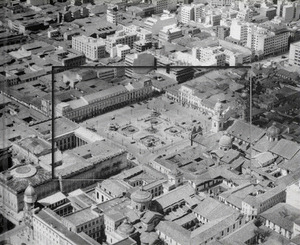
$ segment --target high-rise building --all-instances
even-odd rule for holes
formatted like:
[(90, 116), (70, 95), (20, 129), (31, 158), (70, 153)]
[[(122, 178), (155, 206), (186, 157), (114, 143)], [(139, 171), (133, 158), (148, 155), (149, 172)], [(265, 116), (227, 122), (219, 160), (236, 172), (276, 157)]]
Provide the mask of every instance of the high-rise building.
[(230, 37), (234, 39), (240, 44), (245, 45), (247, 41), (248, 31), (249, 24), (247, 22), (241, 21), (238, 19), (233, 19), (231, 24), (230, 31)]
[(191, 5), (184, 5), (181, 9), (181, 22), (183, 23), (187, 23), (191, 21), (194, 21), (195, 19), (194, 11), (194, 7)]
[(183, 23), (187, 23), (190, 21), (201, 22), (201, 18), (205, 17), (204, 13), (204, 9), (205, 5), (203, 4), (196, 4), (192, 3), (192, 4), (183, 6), (180, 11), (181, 21)]
[(83, 35), (82, 36), (78, 36), (72, 37), (72, 48), (76, 50), (85, 54), (86, 58), (87, 58), (94, 61), (105, 56), (105, 43), (103, 39), (101, 38), (95, 39), (97, 38), (87, 37)]
[(194, 14), (195, 22), (201, 22), (201, 19), (205, 17), (205, 9), (204, 11), (205, 5), (203, 4), (193, 4), (194, 8)]
[(225, 40), (226, 37), (230, 35), (230, 27), (222, 26), (217, 26), (217, 35), (218, 39)]
[(116, 25), (121, 21), (123, 16), (118, 10), (112, 9), (107, 9), (107, 21)]
[(264, 25), (258, 26), (252, 26), (249, 30), (248, 34), (246, 47), (247, 47), (255, 51), (264, 55), (264, 56), (272, 54), (284, 52), (288, 50), (288, 42), (290, 34), (288, 30), (284, 27), (272, 24), (268, 26)]
[(278, 0), (277, 5), (277, 16), (281, 17), (283, 20), (289, 22), (295, 20), (293, 21), (299, 20), (300, 16), (300, 3), (298, 2), (293, 2), (282, 0)]
[(300, 41), (295, 43), (294, 43), (290, 45), (289, 58), (289, 63), (290, 65), (294, 65), (300, 67)]

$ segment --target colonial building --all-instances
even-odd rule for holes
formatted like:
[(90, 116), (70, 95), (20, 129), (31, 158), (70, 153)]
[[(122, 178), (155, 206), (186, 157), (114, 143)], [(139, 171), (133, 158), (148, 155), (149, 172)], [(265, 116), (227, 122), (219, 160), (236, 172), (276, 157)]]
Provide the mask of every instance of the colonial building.
[[(123, 169), (128, 167), (126, 151), (115, 146), (111, 146), (101, 141), (96, 141), (92, 143), (88, 143), (71, 150), (66, 151), (60, 156), (60, 160), (56, 158), (54, 174), (58, 181), (53, 181), (52, 174), (51, 145), (38, 138), (28, 138), (20, 141), (18, 147), (19, 151), (15, 151), (14, 158), (19, 160), (20, 164), (14, 168), (0, 173), (0, 192), (4, 202), (4, 206), (16, 213), (22, 210), (24, 206), (23, 193), (28, 182), (31, 182), (37, 196), (38, 200), (42, 199), (59, 191), (63, 193), (67, 193), (78, 188), (81, 188), (95, 183), (97, 179), (107, 177), (113, 174), (119, 173)], [(70, 179), (77, 179), (73, 181)], [(82, 179), (80, 182), (78, 179)]]
[(110, 88), (84, 96), (79, 99), (73, 100), (72, 101), (59, 103), (56, 107), (56, 116), (64, 116), (72, 120), (76, 121), (80, 121), (106, 112), (123, 106), (133, 102), (138, 101), (144, 99), (148, 97), (152, 94), (152, 85), (151, 80), (147, 79), (142, 79), (139, 81), (131, 82), (125, 86), (121, 85), (114, 86)]

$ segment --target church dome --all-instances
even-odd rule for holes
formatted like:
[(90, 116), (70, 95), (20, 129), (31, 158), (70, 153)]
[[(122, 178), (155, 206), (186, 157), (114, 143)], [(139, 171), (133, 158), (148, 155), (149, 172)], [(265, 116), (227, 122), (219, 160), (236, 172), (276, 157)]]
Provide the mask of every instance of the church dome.
[(135, 231), (135, 229), (132, 224), (130, 224), (127, 220), (126, 218), (118, 228), (118, 232), (122, 234), (127, 236), (131, 234)]
[(231, 137), (227, 136), (228, 135), (224, 135), (220, 138), (219, 142), (219, 146), (222, 147), (227, 147), (227, 148), (231, 147), (232, 143), (232, 141)]
[(280, 129), (276, 127), (276, 123), (275, 122), (272, 124), (273, 125), (269, 127), (267, 131), (267, 135), (271, 137), (278, 137), (280, 133)]
[(131, 200), (132, 200), (137, 203), (146, 203), (152, 200), (152, 194), (150, 192), (142, 190), (142, 189), (136, 191), (131, 194)]
[(30, 182), (24, 193), (24, 202), (29, 203), (34, 203), (36, 201), (37, 197), (34, 187), (31, 184)]

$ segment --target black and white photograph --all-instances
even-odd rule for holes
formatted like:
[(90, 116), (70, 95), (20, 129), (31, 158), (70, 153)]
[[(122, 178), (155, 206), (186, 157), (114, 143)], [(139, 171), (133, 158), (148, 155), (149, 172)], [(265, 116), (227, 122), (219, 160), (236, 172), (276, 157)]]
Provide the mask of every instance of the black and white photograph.
[(300, 245), (300, 0), (0, 0), (0, 245)]

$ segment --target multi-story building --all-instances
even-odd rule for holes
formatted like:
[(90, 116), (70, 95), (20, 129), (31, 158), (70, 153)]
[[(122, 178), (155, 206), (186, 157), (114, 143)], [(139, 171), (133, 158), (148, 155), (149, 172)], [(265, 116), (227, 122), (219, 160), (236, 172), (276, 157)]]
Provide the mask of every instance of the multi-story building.
[(203, 22), (201, 21), (205, 16), (205, 5), (203, 4), (192, 4), (194, 8), (194, 18), (195, 22)]
[(217, 26), (216, 34), (217, 34), (218, 39), (225, 40), (225, 38), (229, 36), (230, 34), (230, 27), (222, 26)]
[(283, 20), (289, 22), (294, 20), (295, 21), (299, 20), (300, 16), (300, 3), (298, 2), (291, 2), (283, 0), (279, 0), (277, 4), (277, 13), (276, 11), (277, 16), (281, 17)]
[(281, 53), (287, 51), (289, 46), (288, 44), (289, 40), (290, 32), (284, 27), (271, 24), (269, 25), (263, 25), (258, 26), (253, 26), (248, 30), (248, 34), (246, 46), (247, 47), (253, 50), (257, 53), (261, 53), (265, 56), (272, 54)]
[(162, 12), (167, 10), (169, 11), (176, 10), (177, 1), (173, 0), (153, 0), (151, 1), (154, 6), (155, 6), (155, 14), (157, 14), (162, 13)]
[(186, 66), (188, 67), (176, 68), (172, 68), (172, 66), (169, 70), (169, 72), (167, 71), (168, 76), (174, 79), (179, 83), (182, 83), (191, 79), (194, 77), (194, 71), (195, 73), (194, 68)]
[[(125, 65), (129, 67), (127, 68), (126, 66), (125, 72), (126, 76), (131, 77), (142, 74), (146, 74), (152, 70), (154, 69), (155, 62), (155, 58), (152, 54), (146, 53), (137, 53), (133, 54), (127, 54), (125, 58)], [(149, 68), (132, 68), (132, 66), (149, 66)]]
[[(245, 218), (238, 211), (219, 202), (210, 197), (206, 197), (195, 205), (195, 208), (192, 208), (188, 218), (184, 222), (183, 218), (178, 218), (176, 222), (166, 219), (157, 225), (156, 229), (159, 236), (166, 244), (170, 245), (174, 244), (187, 245), (192, 244), (203, 245), (207, 244), (211, 241), (220, 239), (235, 231), (245, 224)], [(191, 191), (188, 187), (183, 188), (178, 188), (164, 196), (155, 200), (164, 207), (172, 204), (175, 206), (170, 206), (166, 214), (174, 212), (178, 209), (180, 209), (185, 205), (192, 205), (190, 200), (195, 198)], [(178, 200), (178, 204), (174, 202)], [(168, 201), (167, 196), (170, 196)], [(171, 200), (171, 193), (173, 194)], [(208, 210), (207, 207), (211, 207)]]
[(104, 222), (103, 213), (94, 205), (91, 206), (77, 211), (65, 217), (64, 218), (62, 222), (68, 229), (76, 234), (83, 232), (95, 240), (101, 243), (104, 239)]
[(300, 210), (299, 206), (297, 207), (292, 206), (286, 203), (278, 203), (277, 205), (267, 210), (263, 213), (260, 216), (263, 221), (263, 224), (270, 229), (279, 234), (283, 237), (292, 241), (291, 243), (292, 244), (298, 244), (293, 242), (298, 240), (300, 232), (300, 226), (298, 221), (300, 217)]
[[(43, 198), (59, 191), (63, 192), (69, 192), (81, 187), (85, 187), (94, 183), (96, 179), (111, 175), (113, 173), (118, 173), (123, 169), (128, 167), (127, 162), (127, 152), (115, 146), (110, 146), (100, 140), (98, 135), (86, 129), (80, 129), (76, 131), (81, 134), (82, 138), (77, 137), (76, 148), (62, 153), (58, 150), (55, 151), (55, 161), (52, 165), (51, 156), (51, 144), (43, 139), (36, 137), (28, 137), (15, 143), (14, 157), (21, 160), (23, 165), (1, 172), (0, 177), (0, 193), (4, 200), (3, 205), (12, 211), (16, 213), (20, 212), (24, 206), (23, 196), (27, 182), (31, 182), (39, 199)], [(62, 140), (64, 144), (68, 144), (71, 137), (60, 136), (56, 140)], [(59, 181), (52, 181), (52, 167), (55, 167), (55, 174), (59, 177)], [(94, 138), (95, 142), (86, 143)], [(77, 179), (75, 182), (69, 179)], [(68, 178), (70, 181), (63, 181)], [(83, 179), (79, 182), (78, 179)]]
[(71, 0), (70, 3), (70, 4), (74, 6), (74, 5), (79, 6), (84, 4), (93, 3), (95, 2), (92, 0)]
[(296, 208), (300, 209), (299, 203), (298, 201), (300, 197), (300, 180), (298, 180), (288, 186), (287, 185), (286, 192), (286, 203), (290, 205), (295, 207)]
[(180, 11), (181, 21), (183, 23), (190, 23), (188, 22), (193, 21), (195, 20), (195, 16), (194, 7), (191, 5), (186, 5), (182, 6)]
[(175, 25), (171, 25), (169, 26), (165, 26), (159, 33), (159, 42), (162, 44), (166, 42), (170, 42), (175, 39), (179, 38), (183, 36), (182, 31), (183, 30)]
[[(97, 92), (84, 96), (74, 100), (57, 104), (55, 114), (56, 112), (56, 116), (64, 116), (72, 120), (77, 121), (83, 120), (116, 108), (124, 106), (133, 101), (141, 100), (148, 96), (152, 93), (152, 87), (148, 81), (140, 81), (138, 86), (131, 88), (127, 86), (119, 85)], [(148, 69), (145, 71), (148, 72)]]
[(78, 51), (74, 49), (69, 49), (67, 50), (59, 50), (54, 53), (50, 58), (55, 61), (59, 63), (63, 66), (80, 66), (86, 63), (86, 59), (85, 55)]
[(248, 8), (247, 8), (243, 10), (238, 12), (237, 17), (239, 19), (247, 22), (251, 22), (253, 17), (253, 10)]
[(234, 39), (235, 43), (238, 44), (245, 45), (247, 41), (249, 24), (245, 22), (238, 19), (233, 19), (230, 28), (230, 38)]
[(136, 25), (131, 25), (125, 26), (127, 25), (123, 25), (122, 24), (123, 30), (125, 33), (126, 34), (136, 34), (138, 39), (140, 40), (151, 41), (152, 39), (152, 32), (143, 28), (140, 27)]
[(144, 22), (144, 28), (149, 31), (153, 33), (153, 35), (157, 35), (159, 32), (161, 30), (166, 26), (177, 24), (177, 18), (175, 14), (171, 14), (168, 12), (164, 12), (162, 15), (158, 16), (159, 15), (154, 15), (151, 17), (147, 18)]
[(259, 214), (279, 203), (285, 201), (286, 195), (284, 188), (281, 186), (277, 186), (272, 189), (264, 191), (263, 193), (253, 193), (252, 195), (248, 195), (242, 202), (242, 213), (246, 215), (246, 219), (249, 220), (256, 218), (258, 214)]
[(96, 39), (91, 37), (87, 37), (83, 35), (82, 36), (78, 36), (72, 37), (72, 48), (76, 50), (85, 54), (86, 58), (95, 61), (105, 56), (105, 43), (103, 39), (101, 38)]
[(32, 15), (31, 18), (27, 18), (24, 20), (15, 19), (11, 18), (7, 20), (8, 27), (12, 30), (17, 32), (20, 33), (25, 34), (28, 32), (39, 30), (43, 30), (41, 29), (45, 28), (46, 22), (44, 25), (44, 18), (34, 18)]
[(225, 64), (226, 56), (224, 53), (224, 51), (221, 46), (217, 46), (215, 47), (195, 48), (192, 49), (192, 53), (193, 57), (201, 62), (206, 63), (211, 65), (224, 66)]
[(32, 221), (33, 237), (36, 244), (47, 244), (52, 245), (56, 244), (79, 245), (77, 244), (84, 245), (92, 245), (101, 244), (92, 239), (90, 239), (89, 236), (82, 232), (75, 233), (68, 229), (63, 223), (63, 218), (58, 215), (49, 209), (43, 209), (33, 213)]
[(123, 17), (122, 13), (117, 10), (113, 9), (107, 9), (107, 13), (106, 18), (107, 16), (107, 21), (116, 25), (120, 22), (121, 22)]
[(131, 48), (133, 48), (133, 44), (136, 40), (137, 42), (137, 34), (132, 33), (128, 34), (127, 34), (122, 30), (117, 32), (113, 35), (108, 35), (105, 41), (105, 50), (108, 52), (110, 52), (111, 48), (117, 45), (118, 44), (128, 45)]
[(230, 6), (231, 6), (232, 2), (232, 0), (212, 0), (211, 2), (210, 0), (210, 5), (214, 7)]
[(206, 14), (205, 20), (205, 24), (212, 26), (216, 26), (220, 25), (220, 24), (222, 17), (221, 13), (218, 11), (217, 11), (212, 10), (207, 13)]
[(27, 38), (28, 37), (22, 34), (15, 34), (4, 32), (5, 33), (0, 33), (0, 47), (8, 45), (19, 44), (24, 44), (26, 42)]
[(267, 5), (262, 5), (260, 11), (261, 15), (266, 17), (269, 19), (267, 20), (271, 20), (276, 16), (276, 12), (277, 12), (275, 7), (265, 6)]
[(135, 42), (134, 43), (133, 49), (137, 52), (142, 52), (144, 51), (152, 48), (153, 44), (151, 41), (140, 40)]
[(117, 57), (123, 60), (125, 59), (126, 54), (129, 54), (131, 49), (130, 48), (128, 45), (118, 44), (116, 46), (112, 48), (111, 53), (110, 52), (111, 57)]
[(295, 42), (297, 43), (293, 43), (290, 45), (289, 58), (289, 64), (292, 65), (300, 67), (300, 42)]
[(50, 4), (51, 1), (49, 0), (27, 0), (27, 3), (28, 5), (37, 6), (43, 5)]

